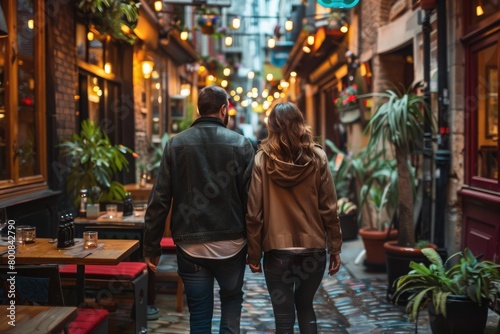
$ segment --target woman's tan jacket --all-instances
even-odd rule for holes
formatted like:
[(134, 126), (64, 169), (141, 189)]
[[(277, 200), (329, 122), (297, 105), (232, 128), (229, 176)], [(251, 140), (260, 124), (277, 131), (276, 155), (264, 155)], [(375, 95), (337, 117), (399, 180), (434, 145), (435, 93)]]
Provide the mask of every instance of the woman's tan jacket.
[(320, 146), (315, 145), (315, 160), (303, 165), (284, 162), (268, 156), (263, 150), (259, 150), (255, 157), (249, 193), (246, 218), (248, 245), (248, 259), (250, 264), (259, 264), (263, 252), (275, 249), (298, 247), (321, 249), (327, 248), (329, 254), (337, 254), (341, 252), (342, 239), (339, 219), (337, 215), (337, 198), (335, 188), (325, 152)]

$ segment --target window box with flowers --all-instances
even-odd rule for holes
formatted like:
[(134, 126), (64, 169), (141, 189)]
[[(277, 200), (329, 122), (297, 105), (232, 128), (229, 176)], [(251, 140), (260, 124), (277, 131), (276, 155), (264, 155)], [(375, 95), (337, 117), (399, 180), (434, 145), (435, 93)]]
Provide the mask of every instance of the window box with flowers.
[(197, 23), (202, 33), (203, 34), (210, 35), (214, 33), (218, 27), (220, 22), (220, 16), (218, 12), (212, 9), (200, 7), (196, 12), (198, 16)]
[(339, 111), (340, 115), (340, 121), (343, 123), (352, 123), (358, 120), (361, 116), (361, 112), (359, 103), (358, 98), (358, 90), (356, 84), (352, 84), (340, 92), (338, 97), (334, 101)]

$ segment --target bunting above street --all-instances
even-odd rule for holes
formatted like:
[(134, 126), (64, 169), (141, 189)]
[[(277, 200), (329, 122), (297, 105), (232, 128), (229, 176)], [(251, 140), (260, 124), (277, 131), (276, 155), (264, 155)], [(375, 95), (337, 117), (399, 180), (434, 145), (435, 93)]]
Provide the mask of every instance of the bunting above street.
[(351, 8), (355, 6), (359, 3), (360, 0), (318, 0), (318, 3), (322, 6), (328, 8)]

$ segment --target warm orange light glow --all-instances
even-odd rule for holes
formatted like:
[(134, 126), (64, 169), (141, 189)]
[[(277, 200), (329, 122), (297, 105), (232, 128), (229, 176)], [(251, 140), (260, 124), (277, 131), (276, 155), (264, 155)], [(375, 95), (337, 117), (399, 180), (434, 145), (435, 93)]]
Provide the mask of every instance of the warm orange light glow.
[(476, 15), (479, 16), (480, 16), (484, 14), (484, 11), (481, 5), (479, 4), (476, 8)]

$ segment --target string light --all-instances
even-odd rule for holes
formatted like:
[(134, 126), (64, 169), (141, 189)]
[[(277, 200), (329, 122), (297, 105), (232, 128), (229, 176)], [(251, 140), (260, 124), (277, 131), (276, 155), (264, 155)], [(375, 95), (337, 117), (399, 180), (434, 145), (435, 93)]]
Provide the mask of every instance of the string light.
[(276, 44), (276, 40), (272, 37), (270, 39), (269, 37), (267, 44), (268, 48), (272, 49), (273, 48), (274, 48)]
[(237, 30), (239, 29), (241, 25), (241, 21), (239, 17), (235, 17), (232, 19), (232, 23), (231, 25), (232, 29)]

